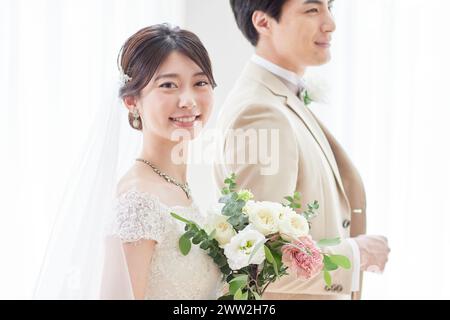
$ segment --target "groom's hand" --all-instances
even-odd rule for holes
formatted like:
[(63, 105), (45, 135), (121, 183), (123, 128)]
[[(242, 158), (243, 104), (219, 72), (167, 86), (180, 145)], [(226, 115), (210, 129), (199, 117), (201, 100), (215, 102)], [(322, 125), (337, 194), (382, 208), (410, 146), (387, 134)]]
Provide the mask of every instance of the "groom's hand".
[(382, 273), (388, 260), (388, 256), (390, 251), (387, 238), (383, 236), (364, 235), (360, 235), (354, 239), (358, 245), (360, 250), (361, 260), (361, 271), (366, 271), (378, 273)]

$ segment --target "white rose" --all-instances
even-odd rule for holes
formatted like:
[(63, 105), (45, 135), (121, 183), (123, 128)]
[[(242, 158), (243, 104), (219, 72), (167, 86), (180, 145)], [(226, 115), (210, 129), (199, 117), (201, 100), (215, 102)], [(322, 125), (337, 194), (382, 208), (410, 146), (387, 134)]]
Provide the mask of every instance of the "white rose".
[(329, 96), (331, 89), (329, 83), (322, 77), (317, 74), (313, 75), (308, 75), (305, 77), (306, 87), (309, 97), (315, 102), (319, 103), (328, 104), (330, 99), (329, 100)]
[(248, 215), (249, 212), (252, 211), (254, 206), (256, 202), (252, 200), (249, 200), (243, 208), (242, 211), (244, 215)]
[(279, 216), (283, 207), (280, 203), (266, 202), (255, 202), (246, 209), (248, 214), (250, 223), (254, 226), (254, 228), (266, 236), (272, 234), (277, 233), (279, 230), (278, 223), (279, 225)]
[(280, 233), (281, 237), (285, 240), (290, 242), (301, 237), (309, 235), (309, 227), (307, 219), (301, 215), (292, 210), (291, 208), (285, 207), (280, 215), (279, 225)]
[(250, 256), (257, 245), (261, 242), (265, 242), (266, 240), (263, 234), (254, 229), (249, 225), (245, 229), (241, 231), (235, 236), (231, 240), (228, 244), (224, 246), (224, 253), (227, 259), (229, 265), (232, 270), (238, 270), (247, 266), (251, 264), (259, 264), (263, 262), (265, 258), (264, 246), (260, 246), (258, 250), (257, 250), (249, 261)]
[(217, 213), (213, 212), (209, 212), (208, 217), (208, 221), (204, 229), (210, 234), (214, 229), (215, 231), (214, 239), (218, 241), (219, 246), (223, 248), (223, 246), (230, 242), (231, 238), (236, 235), (236, 233), (232, 225), (227, 221), (227, 217)]

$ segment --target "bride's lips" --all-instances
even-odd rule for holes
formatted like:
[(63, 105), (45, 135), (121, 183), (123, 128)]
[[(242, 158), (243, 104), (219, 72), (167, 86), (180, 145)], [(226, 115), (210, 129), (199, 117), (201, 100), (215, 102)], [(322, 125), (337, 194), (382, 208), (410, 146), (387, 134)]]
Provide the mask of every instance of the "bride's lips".
[(201, 120), (201, 114), (197, 114), (193, 115), (189, 115), (177, 116), (169, 117), (169, 120), (176, 126), (182, 128), (189, 128), (194, 127), (199, 120)]

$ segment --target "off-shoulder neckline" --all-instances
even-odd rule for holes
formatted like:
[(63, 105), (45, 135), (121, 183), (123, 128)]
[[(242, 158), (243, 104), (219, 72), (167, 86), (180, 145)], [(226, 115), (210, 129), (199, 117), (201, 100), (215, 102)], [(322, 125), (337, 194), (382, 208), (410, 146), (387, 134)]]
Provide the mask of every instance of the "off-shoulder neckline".
[(117, 200), (131, 193), (137, 193), (144, 196), (144, 197), (149, 198), (156, 200), (159, 204), (168, 209), (182, 208), (187, 209), (198, 209), (198, 207), (194, 200), (192, 201), (190, 205), (187, 206), (183, 205), (169, 205), (160, 200), (160, 197), (150, 192), (146, 191), (139, 190), (136, 186), (133, 186), (122, 192), (116, 196)]

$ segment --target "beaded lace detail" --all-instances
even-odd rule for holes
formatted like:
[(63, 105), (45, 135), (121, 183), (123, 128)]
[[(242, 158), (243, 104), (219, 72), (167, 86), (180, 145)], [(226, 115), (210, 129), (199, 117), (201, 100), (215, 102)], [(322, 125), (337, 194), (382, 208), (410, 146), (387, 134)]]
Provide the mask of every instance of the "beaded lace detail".
[(151, 263), (148, 280), (146, 299), (215, 299), (221, 295), (222, 284), (220, 270), (207, 254), (197, 246), (193, 245), (191, 251), (187, 256), (183, 256), (180, 252), (178, 244), (179, 238), (184, 232), (184, 224), (172, 217), (169, 212), (174, 212), (188, 219), (195, 221), (200, 225), (204, 224), (206, 218), (195, 204), (188, 207), (180, 206), (168, 206), (164, 204), (154, 195), (133, 188), (118, 196), (116, 207), (117, 214), (114, 232), (124, 242), (137, 243), (142, 240), (153, 240), (157, 242)]

